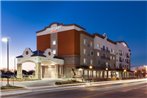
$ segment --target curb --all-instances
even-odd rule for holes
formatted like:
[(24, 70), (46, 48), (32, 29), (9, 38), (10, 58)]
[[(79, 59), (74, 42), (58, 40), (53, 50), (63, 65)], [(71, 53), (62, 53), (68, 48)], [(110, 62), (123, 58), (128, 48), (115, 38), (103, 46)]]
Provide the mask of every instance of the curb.
[[(18, 94), (23, 94), (28, 93), (41, 91), (50, 90), (62, 90), (62, 88), (68, 88), (66, 89), (74, 87), (76, 88), (77, 87), (85, 87), (100, 86), (112, 85), (126, 83), (140, 82), (146, 79), (141, 79), (143, 80), (138, 80), (132, 81), (132, 82), (128, 80), (123, 80), (125, 81), (121, 80), (115, 81), (114, 82), (110, 81), (97, 82), (82, 83), (70, 84), (61, 85), (57, 86), (59, 85), (49, 86), (34, 87), (29, 87), (25, 88), (28, 90), (22, 90), (20, 91), (14, 90), (14, 93), (12, 90), (11, 92), (6, 94), (2, 94), (2, 93), (1, 91), (1, 96), (6, 97), (6, 96), (10, 96)], [(103, 83), (105, 82), (105, 84)], [(52, 89), (53, 88), (55, 89)]]

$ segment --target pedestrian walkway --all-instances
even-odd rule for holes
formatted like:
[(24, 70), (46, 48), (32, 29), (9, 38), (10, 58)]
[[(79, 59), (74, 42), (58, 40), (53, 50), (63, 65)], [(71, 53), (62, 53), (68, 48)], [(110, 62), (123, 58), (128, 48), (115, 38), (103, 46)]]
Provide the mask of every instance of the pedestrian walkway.
[[(38, 87), (43, 86), (51, 86), (55, 85), (56, 80), (57, 81), (60, 81), (64, 79), (43, 79), (45, 80), (41, 80), (27, 81), (10, 81), (10, 85), (12, 85), (13, 87), (13, 85), (17, 86), (26, 87), (37, 87), (40, 86)], [(7, 82), (8, 81), (1, 81), (1, 86), (5, 86)]]

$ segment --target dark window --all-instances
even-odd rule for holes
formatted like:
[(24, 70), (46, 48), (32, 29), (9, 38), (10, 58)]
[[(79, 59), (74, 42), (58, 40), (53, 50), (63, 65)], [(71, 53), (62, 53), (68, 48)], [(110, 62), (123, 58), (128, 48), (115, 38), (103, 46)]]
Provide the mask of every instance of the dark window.
[(51, 55), (51, 52), (48, 52), (48, 55)]
[(26, 51), (26, 55), (30, 54), (28, 53), (30, 52)]
[(94, 54), (92, 50), (91, 52), (91, 56), (95, 55)]
[(105, 50), (105, 46), (103, 46), (103, 50)]

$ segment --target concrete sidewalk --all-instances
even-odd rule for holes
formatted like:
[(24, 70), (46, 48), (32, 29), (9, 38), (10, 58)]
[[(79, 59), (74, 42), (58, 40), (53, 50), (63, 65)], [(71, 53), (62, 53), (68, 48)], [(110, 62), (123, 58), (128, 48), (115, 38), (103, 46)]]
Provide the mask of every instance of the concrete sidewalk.
[(147, 81), (147, 79), (135, 79), (131, 80), (125, 80), (109, 81), (94, 82), (82, 83), (71, 84), (59, 85), (60, 86), (56, 85), (50, 86), (46, 86), (30, 87), (26, 87), (26, 90), (22, 89), (23, 90), (18, 89), (20, 90), (12, 90), (8, 91), (10, 90), (3, 91), (1, 92), (1, 96), (9, 96), (19, 94), (30, 93), (34, 92), (43, 91), (47, 90), (49, 92), (60, 91), (64, 90), (68, 90), (70, 88), (75, 89), (83, 87), (98, 86), (110, 85), (124, 83), (138, 82), (141, 81)]
[[(10, 85), (12, 85), (13, 87), (13, 85), (17, 86), (26, 87), (32, 87), (45, 86), (50, 86), (55, 85), (56, 80), (57, 81), (60, 81), (64, 79), (44, 79), (46, 80), (42, 80), (28, 81), (10, 81)], [(7, 82), (8, 81), (1, 81), (1, 86), (5, 86)]]

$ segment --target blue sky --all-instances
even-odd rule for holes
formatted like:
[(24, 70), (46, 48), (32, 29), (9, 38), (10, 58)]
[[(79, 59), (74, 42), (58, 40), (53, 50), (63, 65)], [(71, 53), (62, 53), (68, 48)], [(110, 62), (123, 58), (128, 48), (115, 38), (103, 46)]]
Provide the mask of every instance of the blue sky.
[[(101, 34), (106, 33), (110, 39), (115, 40), (113, 41), (123, 40), (127, 42), (132, 52), (132, 65), (138, 65), (147, 64), (147, 2), (72, 2), (49, 2), (51, 1), (45, 2), (35, 2), (31, 1), (27, 2), (8, 2), (4, 1), (6, 2), (2, 2), (1, 9), (1, 20), (2, 18), (1, 26), (2, 36), (9, 36), (10, 38), (10, 47), (11, 49), (10, 53), (11, 57), (22, 54), (23, 50), (27, 47), (29, 47), (33, 50), (36, 50), (36, 31), (40, 30), (47, 26), (53, 22), (57, 22), (66, 24), (70, 24), (74, 23), (80, 25), (86, 29), (91, 34), (96, 32)], [(2, 44), (3, 48), (2, 50), (3, 52), (3, 60), (5, 57), (5, 44)]]

